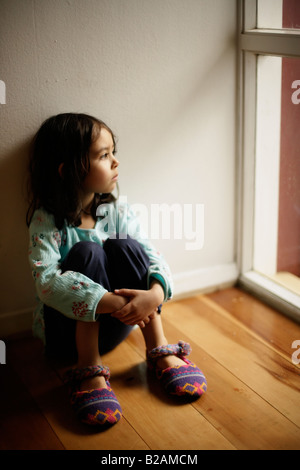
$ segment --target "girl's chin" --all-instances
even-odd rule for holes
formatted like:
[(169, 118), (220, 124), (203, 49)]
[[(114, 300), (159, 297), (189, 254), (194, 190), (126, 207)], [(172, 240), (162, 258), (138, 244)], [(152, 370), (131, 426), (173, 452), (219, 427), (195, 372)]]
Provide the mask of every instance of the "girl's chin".
[(97, 192), (100, 193), (107, 194), (112, 192), (115, 188), (117, 183), (117, 180), (115, 180), (110, 183), (112, 184), (107, 185), (106, 188), (103, 188)]

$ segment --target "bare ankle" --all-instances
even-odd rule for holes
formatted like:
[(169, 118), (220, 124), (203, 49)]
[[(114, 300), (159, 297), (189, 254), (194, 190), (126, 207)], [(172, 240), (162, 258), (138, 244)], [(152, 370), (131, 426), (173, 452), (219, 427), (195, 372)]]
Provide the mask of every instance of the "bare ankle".
[(77, 362), (77, 368), (82, 368), (99, 365), (102, 365), (102, 360), (100, 356), (83, 356), (85, 357), (79, 356)]
[(102, 363), (99, 351), (98, 337), (99, 333), (99, 322), (79, 322), (78, 320), (76, 328), (76, 345), (78, 357), (77, 363), (77, 367), (81, 368), (90, 366), (95, 365), (101, 365)]
[(164, 333), (160, 315), (156, 315), (154, 319), (152, 320), (143, 328), (141, 330), (143, 334), (146, 346), (147, 352), (157, 347), (168, 344), (167, 339)]
[(155, 339), (155, 338), (151, 341), (147, 342), (146, 345), (147, 351), (151, 351), (153, 349), (161, 346), (166, 345), (168, 344), (167, 339), (164, 337), (162, 338)]

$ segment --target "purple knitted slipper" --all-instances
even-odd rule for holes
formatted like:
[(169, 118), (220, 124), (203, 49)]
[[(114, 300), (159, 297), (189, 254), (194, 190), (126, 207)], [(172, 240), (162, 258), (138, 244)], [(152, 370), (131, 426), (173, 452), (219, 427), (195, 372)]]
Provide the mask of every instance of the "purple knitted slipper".
[[(170, 344), (158, 347), (153, 349), (147, 353), (148, 368), (155, 371), (156, 375), (168, 393), (174, 395), (190, 397), (195, 399), (200, 397), (207, 389), (207, 384), (206, 379), (201, 370), (196, 365), (185, 358), (191, 352), (191, 348), (189, 344), (179, 340), (178, 344)], [(155, 364), (159, 358), (168, 355), (174, 355), (182, 359), (185, 363), (185, 365), (161, 369)]]
[[(69, 384), (70, 392), (70, 399), (72, 407), (80, 420), (84, 423), (91, 425), (112, 425), (119, 421), (122, 415), (121, 407), (113, 391), (110, 386), (109, 380), (110, 374), (108, 367), (98, 365), (81, 369), (79, 368), (71, 369), (66, 372), (64, 376), (64, 381)], [(79, 387), (81, 381), (87, 378), (96, 376), (104, 376), (106, 382), (107, 388), (95, 389), (84, 391), (80, 391)]]

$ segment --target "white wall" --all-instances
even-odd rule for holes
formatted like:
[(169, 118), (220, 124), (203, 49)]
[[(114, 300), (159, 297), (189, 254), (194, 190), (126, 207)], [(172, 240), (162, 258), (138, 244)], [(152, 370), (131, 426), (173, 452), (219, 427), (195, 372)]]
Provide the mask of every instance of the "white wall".
[(1, 274), (0, 335), (23, 328), (28, 323), (34, 303), (34, 290), (27, 259), (27, 229), (24, 221), (26, 209), (23, 187), (28, 143), (44, 119), (54, 114), (71, 111), (92, 113), (106, 121), (118, 135), (118, 157), (120, 161), (120, 192), (131, 203), (146, 204), (150, 211), (151, 204), (203, 204), (205, 216), (203, 249), (186, 251), (186, 240), (155, 240), (157, 247), (163, 252), (173, 271), (178, 295), (233, 280), (235, 276), (235, 226), (235, 95), (236, 79), (235, 56), (236, 0), (1, 0), (0, 5), (0, 79), (6, 84), (6, 104), (0, 104), (1, 133), (0, 151), (2, 218), (0, 248)]

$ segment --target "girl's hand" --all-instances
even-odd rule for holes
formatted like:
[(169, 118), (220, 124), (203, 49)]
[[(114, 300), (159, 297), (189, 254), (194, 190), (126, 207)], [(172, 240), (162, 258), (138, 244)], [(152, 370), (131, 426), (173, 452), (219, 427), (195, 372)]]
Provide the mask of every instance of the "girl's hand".
[(128, 303), (122, 308), (112, 313), (112, 316), (117, 318), (124, 323), (128, 325), (133, 325), (137, 324), (141, 327), (144, 327), (155, 316), (158, 306), (163, 301), (164, 295), (162, 287), (157, 283), (155, 283), (150, 290), (143, 290), (125, 289), (115, 290), (115, 294), (128, 298)]

